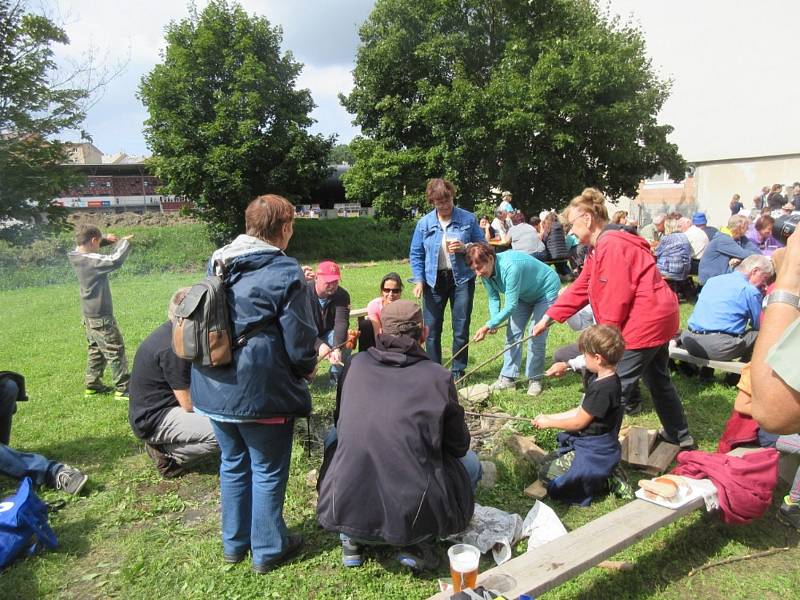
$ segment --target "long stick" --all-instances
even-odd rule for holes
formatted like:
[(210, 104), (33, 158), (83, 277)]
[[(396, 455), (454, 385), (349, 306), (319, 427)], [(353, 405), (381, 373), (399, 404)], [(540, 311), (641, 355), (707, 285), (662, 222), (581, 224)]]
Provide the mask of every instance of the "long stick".
[(764, 557), (780, 552), (789, 550), (789, 547), (781, 547), (779, 548), (774, 548), (764, 551), (741, 556), (736, 556), (706, 564), (691, 570), (688, 574), (689, 578), (699, 572), (709, 568), (743, 560)]
[(493, 414), (489, 413), (481, 413), (466, 411), (464, 411), (466, 415), (481, 417), (512, 420), (522, 421), (530, 423), (532, 419), (531, 418), (521, 417), (506, 415)]
[(504, 354), (508, 350), (526, 341), (535, 335), (530, 334), (509, 345), (504, 347), (504, 349), (490, 358), (480, 364), (459, 378), (455, 383), (456, 387), (462, 381), (471, 375), (475, 372)]
[[(463, 351), (467, 349), (474, 340), (470, 339), (465, 345), (452, 356), (444, 366), (445, 369), (449, 368), (449, 367), (456, 357), (460, 355)], [(498, 330), (507, 326), (507, 323), (503, 323), (494, 329)]]

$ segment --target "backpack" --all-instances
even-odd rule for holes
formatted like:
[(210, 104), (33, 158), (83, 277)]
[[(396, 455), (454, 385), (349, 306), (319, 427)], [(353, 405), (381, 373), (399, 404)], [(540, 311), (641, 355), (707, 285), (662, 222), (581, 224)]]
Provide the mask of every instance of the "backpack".
[(261, 323), (251, 326), (235, 339), (232, 334), (233, 328), (229, 313), (226, 294), (225, 268), (221, 260), (216, 260), (214, 267), (214, 273), (201, 282), (192, 286), (181, 303), (175, 310), (175, 319), (172, 330), (172, 348), (176, 355), (199, 366), (221, 367), (233, 363), (233, 351), (246, 345), (249, 338), (267, 327), (270, 323)]
[(9, 565), (20, 555), (33, 555), (42, 545), (52, 549), (57, 545), (56, 535), (48, 524), (48, 506), (36, 496), (33, 490), (33, 483), (29, 477), (24, 477), (15, 495), (5, 498), (0, 504), (0, 568), (4, 568)]

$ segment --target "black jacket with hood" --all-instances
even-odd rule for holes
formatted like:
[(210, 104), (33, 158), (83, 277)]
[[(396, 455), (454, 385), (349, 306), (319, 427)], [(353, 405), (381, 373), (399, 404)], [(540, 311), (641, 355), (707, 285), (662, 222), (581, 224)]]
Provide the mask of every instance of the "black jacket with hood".
[(474, 498), (467, 472), (459, 460), (469, 449), (470, 438), (450, 371), (429, 359), (418, 343), (410, 337), (379, 334), (374, 347), (355, 355), (343, 376), (337, 397), (336, 423), (338, 442), (327, 449), (319, 480), (318, 521), (322, 527), (360, 540), (380, 542), (400, 546), (413, 544), (432, 536), (442, 538), (466, 529), (474, 510)]

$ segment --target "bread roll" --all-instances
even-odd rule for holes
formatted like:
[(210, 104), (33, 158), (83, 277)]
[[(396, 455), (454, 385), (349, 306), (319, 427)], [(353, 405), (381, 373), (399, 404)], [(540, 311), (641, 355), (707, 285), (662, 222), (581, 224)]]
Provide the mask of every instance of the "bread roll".
[(664, 478), (657, 478), (654, 480), (640, 480), (638, 483), (639, 487), (660, 497), (668, 500), (674, 498), (678, 492), (678, 485), (672, 480)]

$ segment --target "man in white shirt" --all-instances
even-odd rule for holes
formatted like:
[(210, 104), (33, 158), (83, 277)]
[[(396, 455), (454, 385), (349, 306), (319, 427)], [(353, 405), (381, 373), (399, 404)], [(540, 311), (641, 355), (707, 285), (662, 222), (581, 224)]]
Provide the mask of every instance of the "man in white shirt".
[[(686, 217), (682, 217), (678, 222), (679, 229), (687, 236), (692, 252), (690, 274), (697, 274), (700, 260), (705, 249), (709, 242), (709, 238), (703, 230), (696, 225), (693, 221)], [(702, 221), (704, 219), (697, 219)]]

